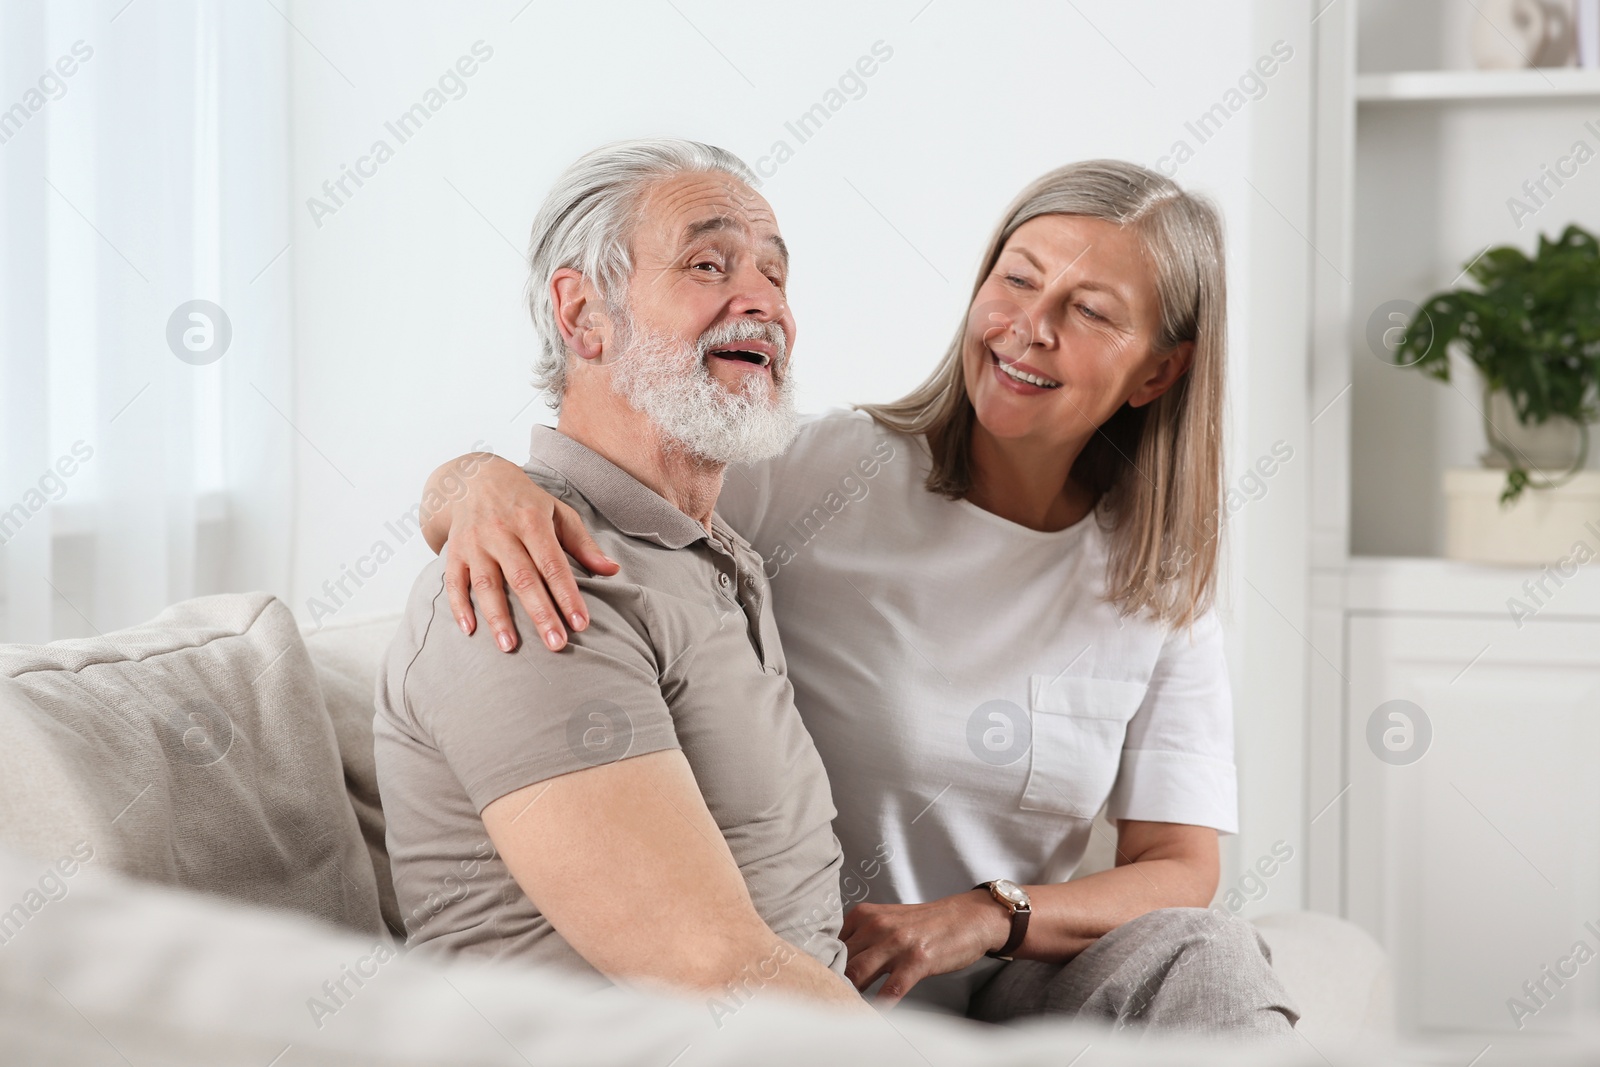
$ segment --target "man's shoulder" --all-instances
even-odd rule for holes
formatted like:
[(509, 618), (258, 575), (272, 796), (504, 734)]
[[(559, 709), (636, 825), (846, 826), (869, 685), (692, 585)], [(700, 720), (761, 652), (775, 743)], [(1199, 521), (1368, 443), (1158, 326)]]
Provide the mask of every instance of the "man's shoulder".
[(589, 509), (589, 503), (562, 472), (539, 461), (531, 459), (522, 465), (523, 473), (535, 484), (552, 496), (572, 506)]
[[(646, 589), (619, 576), (595, 579), (574, 562), (574, 573), (589, 609), (591, 623), (585, 632), (569, 635), (569, 645), (584, 645), (586, 654), (550, 653), (543, 645), (542, 635), (513, 593), (507, 590), (507, 603), (520, 646), (510, 654), (499, 649), (478, 595), (471, 597), (477, 624), (468, 635), (454, 618), (446, 585), (447, 561), (441, 557), (429, 561), (418, 574), (382, 663), (375, 712), (399, 732), (427, 739), (432, 747), (442, 747), (441, 734), (469, 728), (455, 723), (466, 709), (473, 709), (474, 729), (494, 729), (513, 722), (564, 716), (571, 697), (592, 687), (599, 676), (614, 668), (629, 667), (640, 680), (651, 679), (657, 659)], [(617, 552), (602, 539), (602, 546), (615, 557)]]
[[(517, 664), (525, 671), (529, 666), (497, 649), (476, 590), (470, 595), (477, 624), (471, 636), (464, 633), (452, 616), (447, 587), (447, 559), (443, 553), (426, 563), (414, 582), (388, 653), (392, 663), (396, 656), (416, 657), (423, 654), (441, 657), (440, 666), (457, 671), (468, 662), (491, 669)], [(573, 558), (568, 559), (585, 602), (602, 611), (614, 627), (618, 625), (634, 630), (644, 629), (639, 619), (648, 609), (646, 603), (649, 588), (622, 575), (595, 578)], [(515, 595), (507, 588), (507, 603), (514, 625), (523, 642), (540, 642), (539, 632)], [(626, 565), (627, 555), (591, 525), (590, 529), (605, 552)], [(591, 515), (579, 512), (587, 526)], [(632, 540), (618, 534), (620, 541)]]
[[(400, 615), (400, 619), (385, 655), (384, 668), (396, 696), (403, 694), (405, 678), (424, 650), (440, 645), (441, 627), (447, 627), (459, 636), (466, 637), (452, 618), (446, 584), (446, 557), (442, 554), (426, 562), (414, 581)], [(480, 612), (478, 629), (492, 645), (492, 638)]]
[[(573, 509), (587, 532), (611, 558), (624, 562), (634, 544), (634, 539), (627, 537), (581, 492), (563, 472), (536, 459), (531, 459), (521, 468), (530, 481), (559, 501)], [(566, 558), (575, 578), (582, 583), (584, 579), (593, 577), (577, 558), (568, 553)], [(628, 586), (627, 580), (619, 581), (607, 579), (614, 587)], [(592, 593), (585, 587), (582, 594), (587, 598)]]

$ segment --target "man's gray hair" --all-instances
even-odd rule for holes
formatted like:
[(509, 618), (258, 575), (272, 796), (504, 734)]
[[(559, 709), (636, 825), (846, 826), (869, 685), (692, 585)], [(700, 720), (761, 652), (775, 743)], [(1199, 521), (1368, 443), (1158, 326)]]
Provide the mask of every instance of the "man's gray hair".
[(557, 323), (549, 282), (557, 270), (570, 267), (589, 279), (609, 306), (621, 301), (632, 272), (631, 238), (642, 194), (654, 183), (681, 173), (725, 173), (755, 187), (760, 182), (745, 162), (722, 148), (683, 139), (655, 138), (621, 141), (603, 146), (582, 156), (563, 173), (545, 199), (533, 223), (529, 246), (529, 274), (526, 296), (541, 347), (534, 364), (534, 385), (547, 391), (550, 405), (558, 408), (567, 383), (567, 352)]

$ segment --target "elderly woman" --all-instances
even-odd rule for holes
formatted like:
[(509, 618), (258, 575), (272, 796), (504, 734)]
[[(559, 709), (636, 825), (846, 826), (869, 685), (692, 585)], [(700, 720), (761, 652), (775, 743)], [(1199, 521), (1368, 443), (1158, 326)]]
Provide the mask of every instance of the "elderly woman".
[[(786, 455), (729, 472), (717, 510), (763, 554), (797, 704), (832, 780), (845, 863), (847, 977), (886, 1004), (907, 996), (981, 1019), (1003, 1021), (1044, 1011), (1194, 1031), (1286, 1033), (1298, 1017), (1250, 926), (1205, 910), (1219, 883), (1218, 833), (1237, 830), (1230, 694), (1213, 593), (1216, 584), (1226, 323), (1222, 234), (1214, 209), (1165, 178), (1129, 162), (1093, 161), (1064, 166), (1035, 181), (1011, 204), (989, 244), (961, 327), (930, 378), (902, 400), (809, 419)], [(436, 551), (448, 533), (451, 603), (464, 630), (476, 625), (470, 589), (502, 648), (514, 648), (503, 574), (553, 651), (586, 620), (562, 547), (593, 575), (616, 573), (573, 517), (507, 460), (479, 463), (470, 494), (434, 515), (427, 534)], [(1117, 827), (1116, 868), (1069, 882), (1103, 806)]]

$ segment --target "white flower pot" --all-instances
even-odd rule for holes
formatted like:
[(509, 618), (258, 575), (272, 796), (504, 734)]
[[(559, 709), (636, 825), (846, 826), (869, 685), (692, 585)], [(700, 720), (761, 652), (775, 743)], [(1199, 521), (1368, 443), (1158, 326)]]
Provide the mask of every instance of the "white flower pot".
[(1556, 416), (1539, 425), (1530, 426), (1519, 423), (1514, 405), (1506, 393), (1484, 390), (1485, 435), (1490, 448), (1480, 457), (1485, 467), (1507, 469), (1513, 456), (1523, 467), (1529, 468), (1534, 485), (1559, 481), (1569, 470), (1582, 461), (1587, 445), (1583, 427), (1571, 419)]

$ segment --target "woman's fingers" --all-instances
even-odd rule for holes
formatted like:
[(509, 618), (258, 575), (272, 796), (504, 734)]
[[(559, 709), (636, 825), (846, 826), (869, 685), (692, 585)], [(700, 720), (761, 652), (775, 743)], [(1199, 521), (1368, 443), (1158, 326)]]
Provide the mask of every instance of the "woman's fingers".
[(540, 516), (527, 522), (522, 529), (522, 546), (532, 559), (545, 587), (559, 608), (561, 621), (576, 631), (584, 630), (588, 623), (587, 609), (565, 554), (570, 553), (587, 569), (608, 574), (617, 573), (617, 564), (606, 557), (589, 535), (574, 510), (557, 501), (550, 517)]
[(525, 565), (518, 566), (512, 571), (507, 583), (531, 619), (543, 642), (552, 651), (558, 651), (565, 646), (567, 637), (565, 625), (546, 588), (543, 575), (530, 558)]
[(886, 1009), (894, 1007), (909, 991), (932, 972), (925, 960), (919, 961), (914, 954), (909, 952), (903, 954), (891, 970), (888, 978), (880, 988), (874, 999), (873, 1003)]
[(536, 629), (543, 644), (554, 652), (566, 647), (569, 627), (574, 631), (586, 629), (590, 617), (567, 557), (568, 552), (592, 574), (613, 575), (619, 570), (588, 533), (576, 511), (528, 479), (522, 470), (495, 456), (471, 476), (487, 490), (467, 494), (457, 501), (450, 515), (446, 578), (451, 606), (460, 627), (470, 635), (476, 628), (475, 608), (489, 626), (500, 649), (509, 652), (518, 648), (519, 638), (505, 588), (508, 584)]
[(476, 555), (468, 558), (471, 592), (480, 613), (502, 651), (511, 652), (517, 647), (518, 638), (504, 590), (504, 580), (500, 570), (493, 558), (483, 555)]
[[(546, 585), (546, 570), (552, 566), (547, 557), (530, 554), (530, 545), (537, 554), (542, 546), (555, 544), (553, 529), (548, 520), (544, 520), (542, 535), (538, 529), (540, 525), (536, 520), (515, 534), (499, 526), (490, 527), (494, 539), (485, 543), (483, 550), (490, 563), (486, 570), (495, 584), (494, 605), (503, 610), (508, 610), (500, 575), (525, 609), (543, 644), (552, 651), (558, 651), (565, 646), (567, 639), (566, 623)], [(515, 648), (515, 640), (508, 648), (505, 640), (499, 640), (500, 647), (508, 652)], [(491, 617), (490, 622), (498, 638), (502, 632)], [(505, 624), (507, 629), (513, 629), (508, 612)], [(544, 557), (545, 563), (536, 562)]]
[(957, 906), (967, 906), (958, 896), (927, 903), (911, 905), (859, 904), (844, 916), (839, 937), (846, 945), (848, 959), (844, 975), (862, 992), (887, 974), (873, 1001), (881, 1007), (893, 1007), (926, 977), (957, 971), (983, 956), (971, 937), (970, 917), (964, 919)]
[(897, 946), (885, 943), (869, 947), (858, 953), (851, 953), (844, 975), (862, 993), (885, 975), (889, 975), (874, 997), (873, 1003), (884, 1008), (893, 1007), (922, 980), (935, 972), (929, 954), (917, 944)]
[(497, 521), (488, 527), (492, 541), (484, 545), (506, 576), (506, 583), (522, 605), (548, 648), (555, 652), (564, 647), (574, 611), (569, 605), (577, 599), (577, 588), (557, 539), (551, 511), (544, 508), (520, 508), (512, 526), (508, 528)]
[(608, 557), (590, 535), (576, 511), (566, 504), (557, 502), (554, 515), (556, 535), (562, 547), (591, 572), (606, 576), (614, 575), (620, 569), (618, 563)]
[[(453, 571), (447, 570), (446, 584), (453, 611), (462, 630), (469, 635), (476, 629), (472, 601), (476, 602), (499, 648), (506, 652), (515, 651), (520, 641), (505, 589), (510, 585), (527, 612), (546, 647), (557, 652), (566, 645), (567, 633), (532, 562), (518, 547), (516, 552), (503, 549), (497, 554), (479, 553)], [(521, 555), (522, 563), (510, 563), (511, 577), (507, 580), (502, 570), (503, 562)], [(457, 568), (454, 555), (450, 568)]]
[(483, 523), (447, 546), (446, 584), (453, 613), (464, 632), (471, 634), (475, 629), (474, 601), (502, 651), (515, 651), (519, 640), (506, 592), (507, 585), (523, 606), (545, 646), (554, 652), (566, 647), (568, 625), (575, 631), (587, 627), (588, 613), (557, 535), (557, 522), (562, 523), (563, 538), (587, 542), (586, 554), (611, 574), (618, 569), (588, 536), (575, 513), (563, 515), (559, 503), (551, 513), (526, 513), (514, 532), (498, 519)]
[(900, 952), (899, 939), (896, 935), (893, 906), (860, 904), (846, 913), (839, 936), (846, 946), (847, 954), (846, 977), (860, 991), (864, 991), (885, 974), (890, 972)]
[(880, 944), (849, 952), (844, 976), (862, 993), (883, 975), (891, 970), (894, 953), (889, 946)]
[(453, 615), (462, 631), (470, 636), (476, 628), (476, 619), (470, 595), (470, 572), (465, 562), (459, 555), (452, 551), (447, 555), (444, 579), (449, 603)]

